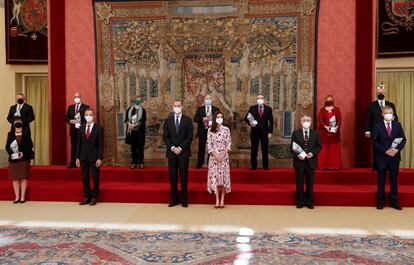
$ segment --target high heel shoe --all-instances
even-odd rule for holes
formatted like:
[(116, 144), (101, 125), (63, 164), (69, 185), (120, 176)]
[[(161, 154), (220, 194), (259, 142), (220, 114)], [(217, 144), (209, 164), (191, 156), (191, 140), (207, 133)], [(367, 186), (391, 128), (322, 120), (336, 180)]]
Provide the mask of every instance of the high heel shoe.
[(17, 200), (13, 201), (13, 205), (14, 204), (20, 203), (20, 200)]

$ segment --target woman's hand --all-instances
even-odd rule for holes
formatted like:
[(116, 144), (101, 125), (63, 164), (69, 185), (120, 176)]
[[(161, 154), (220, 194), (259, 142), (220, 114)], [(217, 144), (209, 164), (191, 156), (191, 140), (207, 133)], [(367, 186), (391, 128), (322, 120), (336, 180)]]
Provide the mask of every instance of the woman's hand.
[(22, 159), (24, 156), (22, 152), (19, 152), (19, 159)]

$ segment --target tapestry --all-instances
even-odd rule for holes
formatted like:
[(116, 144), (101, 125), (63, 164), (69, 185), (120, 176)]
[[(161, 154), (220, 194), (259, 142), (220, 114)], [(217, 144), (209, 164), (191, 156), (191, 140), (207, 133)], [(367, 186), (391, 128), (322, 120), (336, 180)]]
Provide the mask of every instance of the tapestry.
[(125, 264), (223, 264), (372, 264), (381, 265), (404, 264), (413, 264), (414, 239), (410, 238), (372, 235), (324, 235), (255, 233), (251, 228), (241, 228), (239, 233), (186, 232), (170, 231), (113, 230), (83, 229), (75, 229), (7, 227), (1, 226), (0, 231), (0, 263), (5, 265), (20, 264)]
[(5, 0), (5, 17), (6, 21), (5, 25), (6, 39), (6, 64), (48, 63), (48, 47), (47, 24), (47, 0)]
[(379, 57), (400, 56), (414, 56), (414, 19), (413, 21), (414, 13), (414, 0), (378, 0), (377, 13), (378, 11), (377, 28), (377, 53)]
[[(203, 97), (208, 94), (212, 96), (213, 105), (219, 107), (225, 116), (225, 124), (231, 129), (232, 141), (231, 166), (248, 166), (250, 162), (250, 130), (244, 119), (249, 107), (256, 104), (256, 96), (263, 93), (267, 105), (273, 108), (274, 132), (269, 145), (270, 167), (287, 167), (292, 163), (289, 149), (291, 132), (299, 125), (302, 114), (314, 115), (315, 75), (315, 41), (317, 0), (289, 0), (250, 1), (244, 0), (203, 1), (114, 1), (94, 0), (94, 7), (97, 65), (97, 90), (100, 122), (105, 128), (105, 159), (108, 164), (123, 165), (130, 162), (130, 146), (125, 144), (125, 112), (137, 94), (143, 98), (143, 105), (147, 112), (147, 125), (145, 151), (145, 163), (151, 165), (166, 165), (164, 144), (162, 138), (163, 123), (171, 111), (173, 99), (181, 99), (184, 105), (184, 113), (193, 118), (197, 108), (203, 104)], [(191, 164), (195, 163), (198, 141), (195, 137), (191, 147), (193, 152)]]

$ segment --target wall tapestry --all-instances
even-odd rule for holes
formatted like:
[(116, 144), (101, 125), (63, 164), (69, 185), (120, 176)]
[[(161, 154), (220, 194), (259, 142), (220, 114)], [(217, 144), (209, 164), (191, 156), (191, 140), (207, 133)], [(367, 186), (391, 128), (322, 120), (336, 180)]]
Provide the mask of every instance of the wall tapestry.
[[(126, 108), (130, 106), (132, 97), (139, 94), (143, 99), (147, 114), (147, 125), (145, 155), (146, 165), (166, 165), (164, 145), (162, 139), (163, 122), (172, 109), (172, 101), (177, 98), (183, 101), (186, 114), (193, 118), (195, 111), (203, 102), (203, 97), (208, 94), (212, 96), (214, 105), (219, 107), (225, 114), (225, 123), (230, 127), (232, 134), (232, 145), (231, 160), (232, 166), (249, 166), (250, 146), (249, 128), (244, 121), (249, 105), (255, 105), (257, 93), (263, 94), (268, 105), (273, 108), (274, 122), (274, 135), (270, 142), (270, 161), (272, 167), (288, 167), (291, 162), (289, 147), (292, 130), (299, 124), (299, 116), (306, 114), (313, 116), (314, 108), (315, 40), (317, 0), (273, 0), (263, 1), (231, 0), (209, 1), (102, 1), (94, 0), (97, 66), (97, 87), (100, 123), (105, 127), (106, 162), (110, 164), (128, 164), (130, 160), (129, 146), (124, 143), (125, 129), (124, 121)], [(193, 154), (197, 153), (197, 138), (192, 143)], [(193, 165), (197, 155), (193, 155)]]

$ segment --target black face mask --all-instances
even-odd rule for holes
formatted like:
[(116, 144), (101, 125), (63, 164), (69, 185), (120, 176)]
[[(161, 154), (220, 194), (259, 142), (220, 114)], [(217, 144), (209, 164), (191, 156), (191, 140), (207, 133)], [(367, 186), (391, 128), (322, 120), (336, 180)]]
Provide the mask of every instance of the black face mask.
[(379, 100), (383, 100), (385, 97), (385, 95), (381, 93), (382, 94), (378, 94), (377, 97)]
[(20, 122), (18, 122), (14, 124), (14, 127), (17, 128), (22, 128), (22, 123)]
[(24, 103), (24, 100), (20, 98), (17, 100), (17, 103), (21, 105), (22, 104)]
[(327, 107), (329, 106), (333, 106), (333, 101), (331, 100), (327, 100), (329, 101), (326, 101), (324, 105)]

